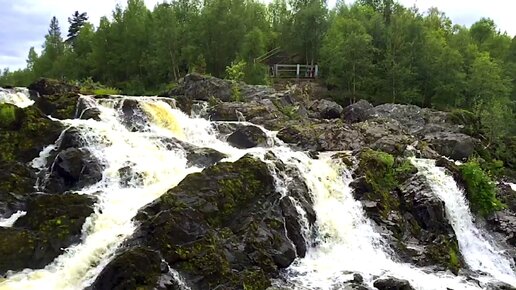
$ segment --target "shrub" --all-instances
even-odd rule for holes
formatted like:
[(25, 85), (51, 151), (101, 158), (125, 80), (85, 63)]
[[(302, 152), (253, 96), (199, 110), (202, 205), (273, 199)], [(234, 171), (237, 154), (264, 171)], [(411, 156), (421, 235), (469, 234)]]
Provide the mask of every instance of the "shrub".
[(481, 167), (479, 162), (476, 158), (472, 158), (466, 163), (459, 167), (466, 186), (467, 196), (471, 206), (472, 211), (485, 217), (496, 211), (504, 208), (504, 206), (496, 197), (496, 186), (489, 176)]
[(118, 89), (110, 87), (105, 87), (107, 88), (101, 88), (93, 90), (93, 94), (96, 95), (117, 95), (121, 93)]

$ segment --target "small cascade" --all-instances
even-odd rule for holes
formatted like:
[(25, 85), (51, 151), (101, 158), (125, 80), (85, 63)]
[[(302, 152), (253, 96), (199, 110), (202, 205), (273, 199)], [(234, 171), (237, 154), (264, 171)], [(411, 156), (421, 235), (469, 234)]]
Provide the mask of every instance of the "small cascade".
[(21, 108), (24, 108), (29, 106), (33, 104), (34, 102), (35, 101), (31, 100), (29, 90), (26, 88), (14, 88), (10, 89), (0, 88), (0, 103), (8, 103), (13, 104)]
[(17, 212), (13, 214), (9, 217), (4, 218), (0, 218), (0, 227), (12, 227), (17, 220), (21, 217), (27, 214), (26, 213), (25, 211), (17, 211)]
[(447, 216), (457, 236), (461, 252), (468, 266), (473, 270), (486, 273), (496, 279), (510, 284), (516, 287), (516, 275), (514, 262), (504, 255), (504, 251), (498, 248), (489, 236), (474, 224), (474, 219), (470, 211), (469, 206), (464, 193), (458, 186), (452, 176), (446, 174), (445, 169), (435, 166), (435, 160), (419, 159), (412, 159), (412, 163), (417, 167), (421, 175), (425, 176), (429, 182), (434, 194), (444, 202)]
[(371, 288), (375, 278), (391, 276), (407, 280), (417, 289), (480, 289), (479, 287), (449, 273), (437, 273), (431, 274), (408, 264), (396, 262), (381, 237), (374, 229), (373, 225), (365, 216), (360, 203), (354, 199), (349, 185), (352, 180), (350, 171), (339, 161), (333, 160), (330, 153), (321, 154), (320, 159), (314, 160), (303, 153), (284, 150), (274, 152), (284, 163), (297, 166), (315, 198), (314, 208), (317, 214), (318, 233), (312, 244), (316, 245), (310, 249), (305, 258), (296, 260), (286, 273), (286, 282), (277, 281), (278, 286), (284, 286), (296, 289), (336, 289), (344, 283), (353, 279), (352, 273), (360, 273)]
[(151, 120), (153, 124), (158, 126), (164, 129), (170, 130), (176, 137), (183, 139), (184, 137), (184, 133), (173, 112), (173, 109), (167, 104), (162, 101), (157, 101), (155, 102), (141, 102), (142, 109), (147, 113)]

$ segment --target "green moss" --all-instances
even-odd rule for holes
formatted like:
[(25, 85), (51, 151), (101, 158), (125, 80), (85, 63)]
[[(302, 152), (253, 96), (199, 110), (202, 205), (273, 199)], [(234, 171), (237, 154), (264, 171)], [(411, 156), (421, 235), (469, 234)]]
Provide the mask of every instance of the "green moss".
[[(51, 121), (40, 112), (36, 107), (32, 106), (23, 109), (8, 105), (2, 105), (1, 107), (15, 108), (15, 120), (16, 126), (10, 126), (0, 129), (0, 159), (4, 161), (12, 161), (17, 160), (23, 162), (27, 162), (38, 156), (44, 146), (54, 143), (61, 131), (62, 127), (58, 122)], [(11, 120), (12, 116), (7, 118)], [(10, 109), (5, 110), (10, 112)]]
[(460, 260), (456, 251), (453, 247), (450, 247), (449, 252), (449, 267), (450, 269), (454, 269), (458, 272), (461, 266)]
[(472, 158), (466, 163), (460, 166), (459, 168), (466, 186), (467, 196), (473, 211), (483, 216), (487, 216), (496, 211), (503, 209), (504, 205), (496, 198), (496, 186), (489, 176), (481, 167), (478, 159)]
[(400, 202), (397, 196), (393, 195), (392, 191), (413, 174), (417, 172), (417, 169), (413, 166), (409, 160), (396, 160), (393, 155), (384, 152), (366, 149), (361, 152), (359, 159), (359, 169), (365, 176), (367, 183), (372, 187), (372, 192), (367, 193), (370, 200), (379, 200), (383, 208), (382, 215), (385, 219), (390, 211), (399, 209)]
[(6, 104), (0, 104), (0, 128), (4, 128), (9, 127), (16, 121), (16, 108), (14, 105)]

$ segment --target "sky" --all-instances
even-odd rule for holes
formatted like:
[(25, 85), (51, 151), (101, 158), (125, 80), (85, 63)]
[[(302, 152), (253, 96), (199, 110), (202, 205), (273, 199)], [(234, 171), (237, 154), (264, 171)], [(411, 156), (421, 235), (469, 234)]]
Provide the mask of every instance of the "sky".
[[(67, 19), (74, 11), (87, 12), (91, 22), (97, 25), (101, 16), (110, 16), (116, 4), (124, 4), (126, 0), (0, 0), (0, 69), (8, 66), (11, 70), (25, 67), (25, 61), (30, 47), (34, 46), (38, 52), (44, 41), (44, 36), (47, 32), (50, 20), (54, 15), (58, 17), (61, 27), (63, 36), (66, 36), (68, 25)], [(513, 36), (516, 35), (516, 18), (514, 14), (516, 10), (516, 0), (398, 0), (398, 2), (408, 7), (415, 5), (422, 11), (426, 11), (431, 7), (437, 7), (456, 23), (469, 26), (482, 17), (488, 17), (493, 19), (501, 31)], [(150, 8), (163, 0), (145, 0), (146, 5)], [(334, 5), (335, 0), (328, 0), (330, 7)], [(354, 0), (346, 0), (347, 4)]]

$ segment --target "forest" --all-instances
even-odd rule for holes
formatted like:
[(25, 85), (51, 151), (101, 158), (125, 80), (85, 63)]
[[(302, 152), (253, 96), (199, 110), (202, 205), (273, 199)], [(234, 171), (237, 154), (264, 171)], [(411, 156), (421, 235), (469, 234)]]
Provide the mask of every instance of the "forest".
[(256, 59), (277, 47), (296, 63), (319, 64), (321, 78), (335, 100), (342, 104), (363, 98), (377, 104), (386, 102), (412, 104), (446, 110), (457, 108), (468, 110), (479, 123), (471, 125), (487, 128), (484, 138), (495, 140), (503, 136), (513, 136), (516, 127), (513, 123), (516, 98), (516, 38), (498, 30), (493, 20), (486, 18), (480, 19), (469, 28), (455, 24), (442, 12), (435, 8), (421, 12), (415, 7), (405, 7), (392, 0), (360, 0), (350, 5), (340, 2), (330, 10), (325, 0), (275, 0), (268, 4), (255, 0), (179, 0), (158, 4), (150, 11), (141, 0), (129, 0), (124, 8), (117, 6), (110, 17), (103, 17), (97, 25), (89, 22), (87, 14), (77, 12), (69, 18), (70, 27), (65, 37), (56, 18), (52, 18), (40, 55), (32, 47), (28, 53), (26, 69), (14, 71), (3, 70), (0, 75), (0, 86), (25, 86), (40, 77), (63, 79), (71, 82), (92, 84), (99, 83), (135, 95), (158, 93), (174, 86), (178, 79), (191, 71), (224, 78), (238, 70), (243, 81), (252, 84), (271, 84), (267, 66)]

